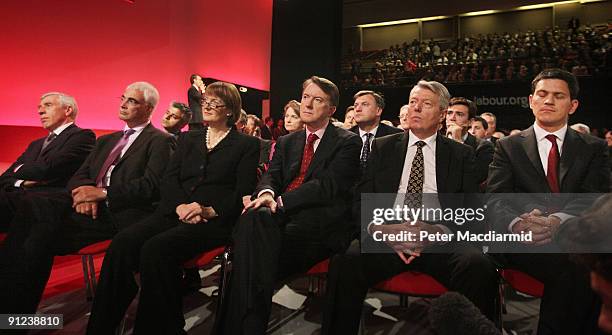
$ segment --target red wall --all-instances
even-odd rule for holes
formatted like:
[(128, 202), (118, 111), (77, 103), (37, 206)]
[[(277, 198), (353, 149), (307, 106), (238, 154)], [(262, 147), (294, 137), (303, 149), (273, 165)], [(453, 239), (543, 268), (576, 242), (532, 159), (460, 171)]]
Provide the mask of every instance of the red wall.
[[(97, 129), (120, 129), (124, 124), (118, 120), (118, 98), (129, 83), (142, 80), (150, 82), (160, 90), (161, 100), (153, 116), (153, 124), (160, 126), (159, 119), (171, 100), (185, 101), (189, 75), (194, 72), (264, 90), (269, 90), (270, 47), (271, 43), (272, 0), (207, 1), (189, 0), (138, 0), (133, 4), (120, 0), (87, 1), (79, 0), (21, 0), (3, 2), (0, 24), (0, 56), (2, 107), (0, 114), (0, 125), (41, 126), (35, 112), (41, 94), (48, 91), (63, 91), (76, 97), (80, 110), (77, 122), (81, 127)], [(2, 135), (2, 141), (5, 146), (7, 138)]]

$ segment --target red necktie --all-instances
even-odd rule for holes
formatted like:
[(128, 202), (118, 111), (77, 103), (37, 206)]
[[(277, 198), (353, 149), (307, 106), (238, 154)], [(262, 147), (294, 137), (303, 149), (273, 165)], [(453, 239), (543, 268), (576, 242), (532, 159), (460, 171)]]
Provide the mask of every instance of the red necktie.
[(558, 179), (558, 173), (559, 157), (560, 159), (558, 147), (555, 135), (550, 134), (545, 137), (552, 143), (551, 149), (548, 155), (547, 176), (547, 180), (552, 193), (560, 193), (560, 189)]
[(285, 191), (286, 192), (291, 191), (299, 187), (303, 183), (306, 172), (312, 160), (314, 153), (314, 142), (319, 138), (315, 133), (311, 133), (308, 137), (304, 150), (301, 164), (300, 168), (300, 172), (288, 186)]

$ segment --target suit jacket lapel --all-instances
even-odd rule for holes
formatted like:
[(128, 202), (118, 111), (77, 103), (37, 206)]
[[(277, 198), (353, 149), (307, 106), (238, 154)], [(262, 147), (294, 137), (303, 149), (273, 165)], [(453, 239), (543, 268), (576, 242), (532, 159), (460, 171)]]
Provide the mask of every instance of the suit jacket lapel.
[(298, 133), (293, 140), (293, 143), (287, 143), (289, 147), (288, 152), (289, 156), (287, 160), (289, 165), (288, 174), (289, 178), (287, 184), (293, 180), (299, 173), (303, 152), (305, 146), (306, 136), (306, 131), (304, 130)]
[(546, 179), (546, 177), (542, 165), (538, 150), (537, 140), (532, 126), (521, 133), (521, 137), (523, 138), (523, 149), (533, 166), (538, 173), (540, 177)]
[(574, 130), (568, 127), (567, 130), (564, 141), (563, 140), (562, 153), (560, 158), (559, 175), (560, 176), (559, 183), (560, 189), (562, 190), (563, 181), (571, 167), (576, 160), (579, 155), (579, 143), (580, 139), (574, 131)]
[(333, 148), (336, 142), (335, 140), (337, 136), (337, 131), (336, 127), (331, 124), (329, 124), (323, 136), (318, 145), (311, 162), (306, 172), (304, 179), (308, 180), (314, 169), (319, 164), (325, 160), (333, 150)]
[[(56, 147), (60, 146), (66, 141), (67, 135), (71, 132), (74, 127), (77, 127), (73, 124), (69, 126), (60, 133), (54, 140), (49, 143), (45, 149), (40, 152), (40, 156), (47, 152)], [(44, 139), (42, 143), (40, 144), (44, 143)]]
[(409, 139), (409, 133), (404, 131), (404, 134), (396, 141), (393, 154), (391, 158), (392, 160), (390, 170), (391, 178), (394, 182), (392, 186), (394, 188), (387, 191), (390, 193), (395, 193), (398, 189), (401, 182), (402, 175), (404, 168), (405, 159), (406, 157)]
[(447, 178), (449, 174), (451, 155), (450, 149), (444, 138), (438, 134), (436, 138), (436, 150), (435, 154), (436, 172), (436, 181), (437, 189), (438, 193), (444, 193), (447, 191), (446, 188), (447, 183), (444, 182)]
[(125, 154), (121, 156), (119, 160), (116, 165), (116, 166), (120, 165), (122, 161), (126, 159), (136, 151), (137, 151), (141, 144), (145, 143), (149, 138), (150, 137), (153, 126), (149, 123), (142, 131), (142, 132), (136, 139), (129, 147)]

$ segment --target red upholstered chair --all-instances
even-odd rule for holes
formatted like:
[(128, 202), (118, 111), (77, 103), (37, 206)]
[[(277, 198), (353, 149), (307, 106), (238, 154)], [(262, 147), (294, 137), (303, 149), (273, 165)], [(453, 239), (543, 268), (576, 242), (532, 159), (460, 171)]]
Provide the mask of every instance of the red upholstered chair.
[(324, 277), (328, 271), (329, 263), (329, 259), (326, 259), (316, 264), (310, 269), (308, 270), (306, 274), (309, 278), (308, 279), (308, 292), (317, 295), (322, 293), (325, 285)]
[(505, 282), (509, 284), (513, 288), (517, 291), (535, 297), (543, 297), (544, 284), (527, 274), (523, 272), (517, 270), (511, 269), (501, 269), (501, 275)]
[(387, 292), (400, 294), (400, 305), (403, 307), (407, 307), (408, 303), (408, 296), (427, 297), (436, 297), (448, 291), (445, 287), (432, 277), (424, 273), (413, 271), (405, 271), (386, 280), (381, 282), (374, 286), (375, 289)]
[(93, 256), (100, 254), (105, 253), (109, 246), (112, 240), (105, 240), (87, 246), (74, 253), (81, 256), (85, 284), (86, 290), (86, 297), (88, 301), (92, 300), (95, 292), (96, 282), (96, 273)]

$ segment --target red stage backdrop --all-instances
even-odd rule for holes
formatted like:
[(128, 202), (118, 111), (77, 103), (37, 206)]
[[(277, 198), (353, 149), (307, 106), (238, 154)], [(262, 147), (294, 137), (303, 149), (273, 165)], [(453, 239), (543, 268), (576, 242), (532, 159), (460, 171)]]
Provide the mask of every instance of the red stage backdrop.
[[(271, 43), (272, 0), (210, 1), (186, 0), (136, 0), (132, 3), (122, 0), (85, 1), (79, 0), (21, 0), (3, 2), (0, 24), (0, 66), (1, 70), (0, 90), (3, 102), (0, 125), (40, 126), (36, 111), (40, 94), (49, 91), (63, 91), (77, 98), (80, 110), (77, 122), (82, 127), (97, 129), (120, 129), (123, 123), (117, 119), (118, 98), (129, 83), (144, 80), (156, 86), (160, 92), (161, 100), (153, 116), (153, 123), (159, 127), (159, 119), (171, 100), (186, 101), (189, 75), (194, 72), (264, 90), (269, 90), (270, 47)], [(0, 149), (0, 161), (8, 159), (6, 149)], [(2, 134), (2, 141), (6, 146), (7, 134)]]

